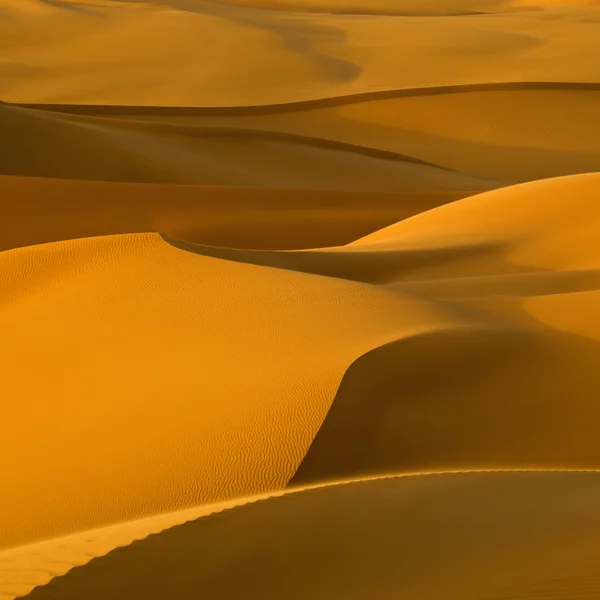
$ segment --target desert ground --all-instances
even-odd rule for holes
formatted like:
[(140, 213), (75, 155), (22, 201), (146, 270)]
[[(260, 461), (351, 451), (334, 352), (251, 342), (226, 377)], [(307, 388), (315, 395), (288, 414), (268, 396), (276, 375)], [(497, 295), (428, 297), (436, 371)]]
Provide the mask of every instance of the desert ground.
[(0, 599), (105, 600), (224, 599), (597, 600), (600, 596), (600, 0), (0, 0)]

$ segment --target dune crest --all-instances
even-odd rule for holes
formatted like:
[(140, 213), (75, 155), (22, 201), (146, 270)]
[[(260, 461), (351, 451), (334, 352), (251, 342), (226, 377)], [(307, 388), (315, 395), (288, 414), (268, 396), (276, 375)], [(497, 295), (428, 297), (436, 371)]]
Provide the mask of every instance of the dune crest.
[[(19, 397), (38, 398), (36, 420), (7, 432), (3, 444), (27, 443), (17, 472), (5, 461), (2, 484), (15, 490), (1, 508), (19, 528), (4, 530), (4, 547), (102, 524), (283, 487), (290, 481), (303, 483), (401, 470), (487, 468), (594, 468), (599, 465), (595, 411), (588, 398), (598, 360), (597, 345), (544, 326), (521, 299), (597, 289), (599, 273), (588, 252), (578, 254), (565, 242), (593, 239), (600, 175), (582, 175), (507, 188), (460, 200), (401, 222), (348, 247), (294, 252), (233, 250), (193, 245), (148, 234), (101, 237), (17, 249), (1, 253), (4, 295), (0, 318), (13, 351), (5, 360), (8, 389)], [(544, 255), (560, 238), (562, 255), (550, 263), (536, 263), (525, 250)], [(65, 358), (86, 340), (94, 341), (74, 371)], [(27, 364), (44, 365), (44, 378), (23, 379)], [(10, 420), (20, 424), (33, 406), (16, 404)], [(570, 221), (563, 221), (562, 188), (571, 191)], [(26, 525), (15, 518), (24, 506), (37, 517)], [(501, 276), (513, 298), (497, 295), (498, 280), (490, 275)], [(97, 451), (109, 429), (112, 439), (108, 456)], [(545, 373), (545, 409), (539, 403), (540, 373)], [(29, 340), (43, 332), (44, 345), (37, 345), (35, 360)], [(456, 288), (437, 297), (433, 277), (446, 286)], [(55, 497), (42, 494), (49, 478), (56, 482)], [(74, 509), (58, 515), (67, 498), (77, 498)], [(459, 291), (466, 285), (480, 287), (475, 298)], [(466, 400), (484, 393), (488, 399), (481, 407)], [(253, 337), (253, 353), (234, 341)], [(554, 279), (539, 279), (542, 270), (557, 272)], [(498, 220), (499, 215), (521, 225), (521, 229)], [(47, 397), (61, 399), (41, 411)], [(236, 380), (225, 375), (231, 368), (241, 375)], [(433, 367), (440, 379), (423, 377)], [(59, 430), (61, 443), (49, 443)], [(451, 214), (459, 215), (453, 232)], [(479, 224), (469, 235), (468, 223)], [(185, 459), (190, 452), (202, 461)], [(481, 365), (474, 377), (472, 363)], [(102, 514), (95, 512), (101, 497)]]
[[(169, 526), (166, 517), (159, 517), (167, 529), (124, 547), (117, 548), (32, 590), (26, 598), (124, 598), (161, 598), (170, 593), (184, 599), (207, 593), (221, 597), (251, 597), (329, 598), (332, 591), (347, 598), (363, 598), (374, 589), (380, 598), (393, 598), (406, 593), (422, 599), (445, 597), (452, 599), (491, 597), (547, 598), (573, 596), (587, 600), (597, 597), (599, 582), (594, 556), (598, 549), (598, 532), (593, 524), (600, 492), (597, 472), (483, 472), (394, 477), (322, 487), (259, 500), (184, 522)], [(74, 538), (63, 542), (76, 556), (80, 542)], [(305, 576), (293, 586), (300, 565)], [(39, 562), (43, 564), (45, 548), (39, 547)], [(437, 570), (434, 578), (427, 576), (433, 566)]]
[(598, 549), (600, 311), (600, 1), (582, 0), (0, 0), (0, 409), (0, 599), (111, 600), (278, 598), (456, 600), (593, 600), (600, 596)]
[[(314, 190), (216, 186), (140, 184), (0, 176), (0, 211), (8, 218), (0, 224), (0, 250), (84, 237), (131, 233), (160, 232), (175, 238), (217, 246), (271, 249), (294, 249), (343, 245), (362, 235), (439, 205), (446, 204), (476, 191), (380, 193), (332, 190)], [(31, 213), (39, 215), (34, 225), (31, 220)]]
[[(122, 0), (112, 2), (4, 0), (0, 37), (4, 42), (0, 98), (12, 102), (32, 102), (137, 105), (152, 104), (178, 106), (208, 106), (270, 104), (389, 89), (490, 82), (531, 81), (600, 82), (597, 40), (598, 2), (528, 0), (518, 4), (491, 0), (428, 2), (381, 0), (367, 3), (362, 0), (240, 0), (236, 3), (217, 0), (159, 0), (144, 3)], [(343, 11), (366, 12), (362, 15), (330, 14), (341, 7)], [(288, 8), (292, 10), (264, 10), (267, 1), (269, 8)], [(18, 7), (34, 7), (28, 12)]]
[[(307, 136), (300, 133), (231, 126), (221, 127), (190, 123), (183, 119), (161, 123), (136, 120), (127, 121), (66, 115), (48, 111), (5, 105), (0, 107), (0, 123), (8, 135), (0, 141), (0, 175), (145, 183), (167, 183), (251, 187), (282, 187), (299, 189), (392, 192), (419, 191), (469, 191), (494, 188), (495, 182), (394, 151), (317, 135)], [(51, 153), (50, 149), (57, 144), (61, 145), (62, 152)]]
[[(4, 364), (11, 375), (5, 390), (35, 404), (15, 404), (9, 417), (17, 424), (1, 439), (8, 449), (20, 439), (25, 446), (15, 470), (7, 452), (1, 462), (2, 486), (14, 492), (2, 500), (2, 514), (11, 515), (0, 539), (3, 547), (148, 514), (283, 487), (293, 474), (326, 414), (345, 367), (363, 352), (393, 338), (453, 323), (453, 315), (405, 296), (353, 282), (199, 256), (173, 247), (154, 234), (82, 239), (0, 253), (4, 293), (0, 319), (12, 349)], [(74, 367), (69, 358), (76, 347), (88, 347)], [(306, 323), (293, 343), (287, 332), (304, 319)], [(29, 364), (44, 370), (34, 380), (25, 376)], [(254, 338), (252, 353), (234, 340)], [(25, 505), (32, 518), (26, 524), (17, 518)], [(329, 344), (324, 347), (320, 323), (327, 323)], [(42, 493), (49, 481), (56, 481), (52, 498)], [(223, 317), (233, 327), (228, 335), (220, 323)], [(32, 348), (31, 341), (40, 335), (46, 341)], [(231, 368), (241, 375), (237, 380), (227, 376)], [(271, 303), (274, 312), (257, 309)], [(274, 357), (287, 356), (288, 367)], [(102, 451), (108, 431), (111, 445)], [(35, 417), (23, 421), (33, 409)]]

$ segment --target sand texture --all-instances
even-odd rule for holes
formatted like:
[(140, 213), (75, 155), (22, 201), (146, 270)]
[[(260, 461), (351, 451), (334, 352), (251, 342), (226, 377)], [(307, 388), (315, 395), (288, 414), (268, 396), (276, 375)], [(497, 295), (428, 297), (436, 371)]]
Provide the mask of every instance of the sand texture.
[(598, 600), (600, 591), (600, 1), (587, 0), (0, 0), (0, 600), (32, 597), (59, 600), (259, 599)]

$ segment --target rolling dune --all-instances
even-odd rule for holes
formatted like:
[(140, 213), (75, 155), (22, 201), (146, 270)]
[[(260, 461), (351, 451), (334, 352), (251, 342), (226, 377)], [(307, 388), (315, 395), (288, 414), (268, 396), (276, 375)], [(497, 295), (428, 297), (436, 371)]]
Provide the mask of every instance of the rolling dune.
[[(97, 125), (120, 135), (136, 136), (145, 149), (151, 136), (173, 155), (173, 140), (192, 137), (199, 140), (185, 150), (198, 153), (189, 182), (199, 182), (198, 165), (214, 164), (217, 159), (229, 169), (221, 180), (234, 183), (236, 167), (215, 148), (215, 143), (228, 144), (229, 153), (237, 160), (257, 162), (239, 153), (238, 145), (252, 143), (251, 153), (255, 156), (258, 144), (293, 144), (301, 149), (314, 148), (347, 158), (344, 164), (338, 157), (334, 165), (350, 169), (361, 156), (371, 160), (362, 170), (373, 170), (372, 159), (383, 160), (392, 181), (387, 185), (392, 190), (418, 186), (448, 189), (488, 189), (502, 182), (513, 183), (597, 170), (600, 163), (600, 84), (586, 84), (551, 82), (515, 82), (511, 83), (452, 86), (390, 90), (293, 103), (243, 107), (153, 107), (26, 104), (22, 108), (45, 111), (30, 113), (51, 118), (54, 112), (59, 121), (81, 127)], [(349, 184), (375, 187), (370, 179), (365, 182), (339, 183), (329, 168), (329, 176), (339, 189)], [(214, 170), (199, 183), (213, 183)], [(20, 175), (23, 168), (15, 166), (12, 173)], [(259, 183), (267, 182), (272, 175), (268, 174)], [(88, 135), (86, 146), (94, 143)]]
[[(209, 507), (206, 514), (180, 513), (161, 516), (138, 523), (61, 539), (61, 544), (47, 542), (3, 553), (20, 575), (11, 588), (29, 598), (160, 598), (173, 595), (184, 599), (207, 595), (223, 598), (249, 597), (330, 598), (363, 598), (374, 593), (383, 599), (405, 594), (420, 598), (478, 599), (483, 598), (596, 598), (600, 584), (597, 567), (598, 537), (596, 513), (600, 493), (597, 472), (472, 472), (383, 478), (304, 490)], [(60, 572), (50, 583), (43, 567)], [(126, 536), (137, 535), (150, 537), (130, 544)], [(59, 557), (60, 563), (47, 563), (52, 556)], [(31, 559), (43, 569), (31, 569)], [(70, 566), (79, 565), (62, 575)]]
[[(130, 0), (1, 0), (0, 46), (2, 50), (0, 98), (10, 102), (31, 102), (191, 106), (267, 104), (305, 100), (378, 90), (492, 82), (533, 81), (599, 82), (600, 50), (596, 42), (599, 16), (597, 1), (532, 0), (521, 4), (486, 0), (426, 2), (378, 0), (379, 5), (359, 0), (342, 4), (363, 15), (306, 13), (316, 7), (329, 13), (342, 0), (292, 0), (286, 6), (304, 11), (265, 10), (258, 0), (244, 0), (237, 5), (219, 0), (164, 0), (141, 3)], [(405, 15), (416, 8), (423, 16), (372, 15), (392, 7)], [(284, 0), (266, 0), (272, 8), (286, 7)]]
[[(28, 398), (30, 403), (17, 402), (9, 408), (13, 427), (2, 437), (2, 488), (13, 490), (0, 507), (7, 520), (0, 543), (4, 547), (129, 518), (284, 486), (296, 470), (324, 417), (346, 366), (365, 351), (397, 337), (451, 324), (456, 317), (412, 298), (355, 282), (202, 257), (174, 248), (156, 235), (144, 234), (71, 241), (3, 252), (1, 271), (3, 278), (2, 327), (11, 350), (2, 363), (8, 375), (4, 390), (11, 397)], [(17, 462), (7, 450), (18, 442), (23, 449)], [(252, 351), (234, 340), (253, 336)], [(18, 517), (25, 509), (30, 518), (25, 523)], [(288, 334), (304, 320), (294, 339)], [(51, 496), (42, 492), (53, 480)], [(229, 323), (230, 333), (222, 326), (222, 319)], [(322, 335), (326, 323), (327, 346)], [(232, 368), (240, 378), (228, 376)]]
[(0, 600), (22, 598), (148, 600), (163, 598), (410, 598), (416, 600), (593, 600), (599, 596), (600, 378), (600, 3), (596, 0), (130, 0), (0, 0), (0, 408)]
[[(243, 248), (296, 249), (341, 245), (380, 228), (421, 212), (466, 196), (468, 192), (412, 192), (389, 194), (368, 192), (301, 190), (266, 188), (216, 187), (185, 185), (152, 185), (0, 176), (0, 209), (5, 218), (0, 224), (0, 251), (54, 241), (123, 233), (161, 232), (176, 238), (216, 245)], [(39, 215), (32, 223), (31, 214)]]
[(1, 173), (5, 175), (128, 182), (274, 187), (386, 192), (401, 191), (454, 191), (488, 189), (495, 186), (492, 182), (394, 152), (310, 136), (247, 129), (187, 127), (176, 128), (150, 124), (124, 123), (64, 116), (48, 112), (3, 105), (0, 109), (0, 124), (7, 135), (0, 141)]
[[(581, 242), (594, 239), (600, 175), (582, 175), (508, 188), (457, 201), (393, 225), (350, 246), (319, 251), (279, 252), (228, 250), (166, 240), (152, 234), (94, 238), (24, 248), (3, 252), (3, 332), (12, 352), (5, 359), (5, 389), (11, 396), (38, 399), (36, 405), (17, 403), (11, 408), (12, 429), (4, 436), (3, 484), (14, 491), (3, 503), (2, 513), (12, 516), (3, 532), (4, 547), (155, 512), (283, 487), (292, 477), (303, 482), (401, 470), (517, 467), (598, 467), (596, 411), (589, 398), (597, 370), (598, 350), (594, 339), (583, 340), (567, 327), (553, 328), (552, 307), (543, 300), (570, 291), (559, 304), (559, 316), (583, 294), (595, 294), (598, 277), (593, 257)], [(448, 301), (426, 290), (436, 278), (477, 281), (481, 288), (492, 279), (492, 293)], [(545, 283), (544, 296), (518, 297), (519, 281), (534, 289), (541, 272), (564, 273)], [(19, 440), (26, 445), (17, 470), (8, 449)], [(504, 276), (505, 288), (513, 298), (499, 297), (494, 276)], [(535, 259), (558, 247), (551, 263)], [(25, 505), (31, 518), (26, 524), (17, 518)], [(233, 339), (252, 340), (250, 353)], [(88, 348), (72, 365), (74, 348)], [(540, 304), (545, 310), (544, 320), (534, 320)], [(188, 453), (204, 457), (200, 462), (186, 460)], [(484, 405), (470, 402), (484, 392)], [(69, 497), (74, 508), (60, 512)], [(53, 496), (42, 493), (52, 480)], [(570, 190), (570, 202), (564, 201), (561, 190)], [(233, 379), (224, 375), (231, 369), (241, 375)], [(102, 448), (108, 430), (112, 444)], [(430, 368), (440, 377), (425, 377)], [(516, 285), (505, 277), (519, 275)], [(52, 397), (52, 410), (43, 409)], [(26, 375), (34, 367), (37, 378)]]

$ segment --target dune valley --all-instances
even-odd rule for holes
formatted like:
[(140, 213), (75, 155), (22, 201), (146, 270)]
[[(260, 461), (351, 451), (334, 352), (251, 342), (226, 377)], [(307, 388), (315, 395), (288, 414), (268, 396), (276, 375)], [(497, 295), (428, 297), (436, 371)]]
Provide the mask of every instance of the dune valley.
[(106, 600), (227, 599), (595, 600), (600, 590), (600, 0), (0, 0), (0, 572), (0, 599)]

